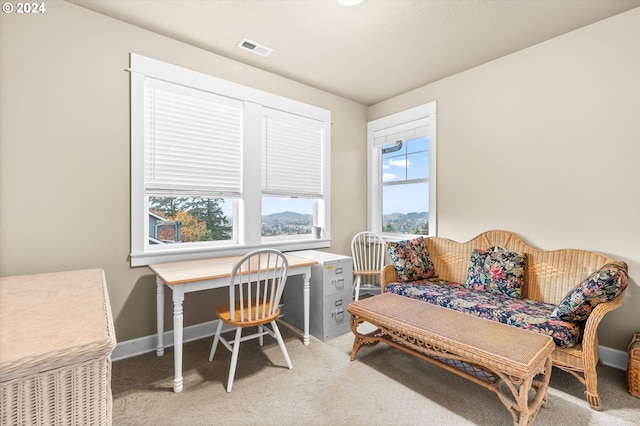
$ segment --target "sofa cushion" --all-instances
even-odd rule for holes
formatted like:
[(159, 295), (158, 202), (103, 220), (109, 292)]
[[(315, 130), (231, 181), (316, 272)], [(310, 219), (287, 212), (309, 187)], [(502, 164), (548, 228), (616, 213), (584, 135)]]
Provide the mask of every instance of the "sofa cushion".
[(518, 299), (503, 294), (472, 290), (458, 283), (434, 280), (408, 283), (393, 283), (386, 286), (386, 291), (420, 300), (469, 314), (551, 336), (554, 340), (555, 344), (561, 347), (573, 347), (581, 341), (583, 330), (583, 323), (567, 321), (550, 317), (556, 305), (525, 299)]
[(396, 271), (401, 282), (408, 282), (417, 280), (428, 279), (437, 276), (435, 269), (428, 252), (424, 237), (419, 237), (409, 240), (394, 242), (387, 242), (387, 250), (391, 261)]
[(465, 283), (466, 288), (493, 293), (503, 294), (515, 298), (521, 297), (522, 287), (524, 282), (526, 254), (522, 253), (511, 252), (499, 247), (493, 247), (487, 250), (473, 249), (471, 253), (467, 279)]
[(623, 262), (607, 264), (589, 276), (574, 289), (569, 292), (553, 311), (552, 317), (572, 321), (582, 321), (586, 320), (596, 306), (600, 303), (612, 300), (621, 294), (626, 287), (628, 279), (627, 276), (628, 266)]

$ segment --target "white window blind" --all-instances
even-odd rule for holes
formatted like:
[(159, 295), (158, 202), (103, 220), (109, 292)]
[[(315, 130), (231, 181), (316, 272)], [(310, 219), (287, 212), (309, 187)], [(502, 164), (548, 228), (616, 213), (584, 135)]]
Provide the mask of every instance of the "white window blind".
[(262, 194), (295, 197), (318, 198), (323, 196), (323, 147), (325, 136), (325, 123), (275, 111), (267, 111), (263, 117), (262, 124), (263, 128), (262, 147)]
[(146, 77), (145, 82), (144, 132), (145, 146), (145, 193), (149, 195), (166, 196), (210, 196), (239, 197), (242, 193), (242, 129), (243, 103), (237, 100), (190, 88)]
[(428, 119), (421, 119), (384, 129), (373, 131), (373, 143), (375, 147), (378, 147), (396, 142), (397, 141), (406, 140), (421, 136), (424, 136), (428, 134)]

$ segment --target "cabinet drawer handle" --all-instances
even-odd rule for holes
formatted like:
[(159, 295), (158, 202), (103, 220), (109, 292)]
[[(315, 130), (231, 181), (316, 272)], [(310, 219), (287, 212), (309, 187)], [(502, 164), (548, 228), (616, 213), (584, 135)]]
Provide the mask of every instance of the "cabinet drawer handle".
[(344, 320), (344, 310), (342, 309), (340, 309), (331, 314), (333, 315), (337, 323), (338, 322), (343, 322)]

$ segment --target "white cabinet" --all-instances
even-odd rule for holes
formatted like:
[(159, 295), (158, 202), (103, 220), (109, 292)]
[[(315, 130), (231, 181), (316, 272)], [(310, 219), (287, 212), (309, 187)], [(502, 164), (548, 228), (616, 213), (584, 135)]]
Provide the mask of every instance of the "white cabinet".
[[(349, 315), (346, 309), (352, 298), (352, 261), (351, 257), (312, 250), (288, 252), (288, 254), (315, 260), (319, 263), (311, 267), (309, 319), (309, 330), (311, 335), (323, 341), (332, 338), (350, 331)], [(303, 282), (301, 276), (290, 276), (287, 280), (283, 296), (282, 319), (303, 330)]]

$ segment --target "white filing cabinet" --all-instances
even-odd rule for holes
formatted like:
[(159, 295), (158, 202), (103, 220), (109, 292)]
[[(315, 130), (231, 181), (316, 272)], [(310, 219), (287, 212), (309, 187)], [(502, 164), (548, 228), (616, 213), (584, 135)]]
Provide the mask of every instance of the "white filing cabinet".
[[(311, 335), (323, 341), (351, 331), (347, 307), (352, 299), (352, 257), (311, 250), (306, 250), (287, 253), (296, 256), (315, 260), (319, 263), (311, 266), (309, 321), (309, 331)], [(288, 276), (282, 300), (283, 304), (281, 311), (283, 319), (298, 328), (303, 330), (303, 285), (302, 276)]]

